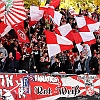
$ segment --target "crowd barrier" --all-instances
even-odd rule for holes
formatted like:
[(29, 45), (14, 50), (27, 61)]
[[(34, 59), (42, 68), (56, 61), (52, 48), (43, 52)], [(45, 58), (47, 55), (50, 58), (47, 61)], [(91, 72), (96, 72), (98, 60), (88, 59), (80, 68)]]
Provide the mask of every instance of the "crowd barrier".
[(1, 73), (0, 76), (0, 100), (91, 100), (100, 100), (100, 75), (94, 75), (84, 74), (80, 75), (70, 74), (50, 74), (46, 73), (38, 74), (40, 73), (36, 74), (32, 73), (28, 74), (20, 74), (14, 73), (10, 74), (6, 73)]

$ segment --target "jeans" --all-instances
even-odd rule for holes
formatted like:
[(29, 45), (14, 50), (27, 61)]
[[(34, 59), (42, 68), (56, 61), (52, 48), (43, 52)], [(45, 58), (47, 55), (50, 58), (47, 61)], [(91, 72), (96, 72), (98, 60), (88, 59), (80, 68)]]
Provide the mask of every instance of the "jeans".
[(85, 62), (86, 72), (90, 74), (89, 61), (90, 63), (91, 57), (88, 57), (88, 60), (87, 58)]
[(19, 66), (19, 61), (17, 60), (15, 60), (14, 63), (17, 73), (18, 72)]

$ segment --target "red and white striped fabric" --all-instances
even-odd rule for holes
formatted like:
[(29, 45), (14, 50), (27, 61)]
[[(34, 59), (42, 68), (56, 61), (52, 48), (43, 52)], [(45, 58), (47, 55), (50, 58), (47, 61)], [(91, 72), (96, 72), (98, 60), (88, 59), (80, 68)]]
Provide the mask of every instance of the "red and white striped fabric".
[(71, 41), (65, 37), (61, 36), (57, 34), (55, 34), (52, 32), (45, 30), (44, 32), (46, 36), (46, 40), (48, 49), (48, 52), (50, 57), (55, 55), (63, 51), (72, 49), (74, 47), (72, 41)]
[[(65, 24), (67, 25), (63, 25), (55, 29), (55, 32), (58, 34), (67, 38), (73, 42), (75, 42), (77, 44), (83, 42), (81, 41), (85, 42), (90, 45), (95, 43), (96, 41), (96, 40), (94, 36), (93, 32), (76, 32), (73, 30), (72, 29), (70, 25), (71, 24)], [(88, 37), (89, 37), (89, 38), (88, 39)]]
[(80, 35), (82, 39), (82, 41), (89, 45), (96, 43), (96, 40), (94, 35), (93, 32), (79, 32)]
[(96, 22), (96, 21), (88, 17), (75, 17), (78, 27), (80, 32), (93, 32), (99, 29), (100, 23), (100, 22)]
[(24, 6), (23, 0), (12, 0), (3, 2), (5, 1), (3, 0), (1, 0), (3, 6), (0, 6), (0, 8), (2, 11), (1, 12), (3, 13), (0, 13), (0, 17), (2, 17), (1, 20), (5, 22), (7, 25), (11, 25), (11, 26), (17, 23), (19, 23), (24, 20), (26, 19), (26, 12)]
[(73, 8), (69, 8), (69, 10), (70, 14), (74, 16), (78, 16), (78, 12), (77, 14)]
[(30, 6), (30, 16), (32, 21), (38, 21), (43, 17), (44, 11), (39, 9), (39, 7), (35, 6)]
[(79, 33), (80, 32), (74, 32), (74, 29), (73, 31), (70, 24), (65, 24), (67, 25), (63, 25), (57, 28), (55, 28), (55, 32), (58, 34), (67, 38), (73, 42), (77, 43), (75, 44), (82, 42), (82, 39)]
[(61, 15), (59, 12), (55, 11), (53, 6), (47, 6), (49, 5), (42, 7), (39, 8), (42, 10), (44, 10), (44, 15), (46, 15), (46, 14), (50, 16), (55, 24), (58, 26), (60, 26), (60, 22), (62, 17), (62, 13)]
[(0, 20), (4, 21), (5, 8), (5, 6), (4, 2), (0, 2)]
[(58, 13), (60, 12), (54, 11), (54, 15), (53, 20), (56, 25), (60, 26), (60, 22), (62, 17), (62, 14)]
[(66, 24), (64, 25), (63, 25), (57, 28), (55, 28), (55, 32), (60, 35), (63, 36), (65, 36), (65, 38), (67, 34), (71, 32), (69, 31), (72, 31), (71, 25), (70, 24)]

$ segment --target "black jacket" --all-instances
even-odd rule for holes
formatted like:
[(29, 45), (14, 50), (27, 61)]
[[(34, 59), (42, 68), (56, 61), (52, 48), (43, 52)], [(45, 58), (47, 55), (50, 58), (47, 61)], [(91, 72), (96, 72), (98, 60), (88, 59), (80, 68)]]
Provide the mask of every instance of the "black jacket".
[(29, 57), (25, 57), (23, 61), (22, 58), (19, 60), (19, 70), (24, 70), (29, 71), (29, 60), (30, 58)]
[(50, 73), (55, 72), (60, 72), (60, 66), (59, 62), (54, 62), (52, 66), (50, 68)]

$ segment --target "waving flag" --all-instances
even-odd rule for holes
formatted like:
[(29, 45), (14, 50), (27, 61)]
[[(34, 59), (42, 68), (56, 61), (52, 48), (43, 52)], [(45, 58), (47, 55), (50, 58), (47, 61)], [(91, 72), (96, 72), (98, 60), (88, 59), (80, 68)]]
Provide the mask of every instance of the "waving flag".
[(22, 25), (21, 24), (23, 23), (19, 24), (21, 23), (14, 25), (13, 27), (17, 35), (19, 40), (21, 41), (19, 42), (29, 43), (30, 43), (30, 42), (27, 36), (26, 35)]
[(40, 6), (40, 10), (44, 10), (44, 16), (48, 16), (47, 15), (52, 18), (53, 22), (58, 26), (60, 26), (60, 22), (62, 17), (62, 14), (58, 13), (60, 12), (55, 11), (53, 6), (45, 5), (47, 6), (41, 7)]
[(56, 25), (60, 26), (60, 22), (62, 17), (62, 14), (58, 13), (60, 12), (54, 11), (54, 16), (53, 20)]
[(4, 21), (5, 8), (5, 6), (4, 2), (0, 2), (0, 20)]
[(1, 37), (2, 37), (8, 33), (11, 29), (11, 26), (9, 26), (5, 24), (3, 23), (5, 22), (0, 22), (0, 33)]
[(46, 36), (46, 40), (48, 48), (48, 52), (50, 57), (57, 54), (58, 53), (63, 52), (61, 51), (69, 50), (73, 48), (73, 44), (70, 40), (65, 37), (61, 36), (57, 34), (55, 34), (52, 32), (45, 30), (44, 32)]
[[(96, 21), (88, 17), (75, 17), (78, 27), (80, 32), (93, 32), (99, 29), (100, 23), (100, 22), (96, 22)], [(95, 28), (95, 26), (96, 26), (96, 27)]]
[(0, 7), (2, 13), (0, 13), (1, 20), (5, 22), (7, 25), (11, 25), (11, 26), (17, 23), (19, 23), (24, 20), (26, 19), (26, 12), (24, 6), (23, 0), (1, 0), (2, 5)]
[(81, 41), (85, 42), (90, 45), (95, 43), (96, 41), (95, 37), (94, 36), (93, 32), (76, 32), (73, 30), (72, 29), (70, 25), (71, 24), (65, 24), (67, 25), (63, 25), (57, 28), (55, 28), (55, 32), (61, 36), (63, 36), (72, 41), (73, 42), (75, 42), (77, 44), (83, 42)]
[(43, 17), (44, 11), (39, 9), (39, 7), (35, 6), (31, 6), (30, 9), (30, 16), (32, 21), (38, 21)]
[(79, 33), (78, 32), (74, 32), (74, 29), (73, 31), (70, 24), (66, 24), (64, 25), (63, 25), (57, 28), (55, 28), (55, 32), (58, 34), (67, 38), (73, 42), (78, 43), (82, 42), (82, 39)]
[(60, 2), (60, 0), (52, 0), (49, 5), (49, 6), (53, 6), (55, 8), (59, 6)]

